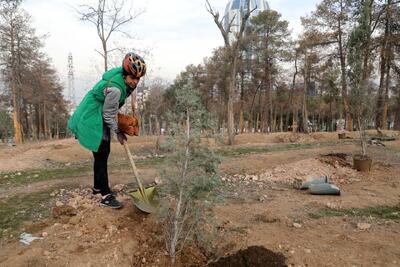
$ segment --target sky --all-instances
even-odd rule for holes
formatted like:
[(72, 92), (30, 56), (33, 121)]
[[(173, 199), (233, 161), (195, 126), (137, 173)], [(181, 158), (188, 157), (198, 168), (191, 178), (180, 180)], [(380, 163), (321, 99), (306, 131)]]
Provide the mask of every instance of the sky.
[[(116, 35), (111, 37), (110, 44), (112, 49), (115, 43), (130, 50), (149, 50), (151, 54), (144, 57), (148, 67), (148, 73), (149, 79), (158, 77), (171, 83), (182, 70), (189, 64), (201, 64), (204, 58), (212, 55), (213, 49), (223, 45), (223, 38), (212, 18), (206, 9), (205, 0), (125, 0), (133, 13), (142, 12), (125, 30), (130, 33), (132, 39), (121, 38)], [(43, 40), (45, 45), (44, 50), (52, 60), (63, 84), (67, 86), (68, 60), (68, 54), (73, 53), (76, 95), (78, 100), (89, 90), (101, 75), (103, 67), (101, 58), (95, 50), (101, 50), (101, 44), (96, 32), (94, 25), (79, 20), (76, 10), (80, 4), (97, 2), (95, 0), (25, 0), (23, 4), (24, 9), (32, 16), (32, 24), (39, 35), (47, 35)], [(268, 0), (270, 8), (282, 14), (282, 18), (289, 21), (289, 27), (295, 36), (302, 31), (300, 17), (309, 14), (320, 0)], [(210, 4), (223, 15), (228, 0), (209, 0)], [(119, 64), (119, 60), (112, 60), (111, 65)]]

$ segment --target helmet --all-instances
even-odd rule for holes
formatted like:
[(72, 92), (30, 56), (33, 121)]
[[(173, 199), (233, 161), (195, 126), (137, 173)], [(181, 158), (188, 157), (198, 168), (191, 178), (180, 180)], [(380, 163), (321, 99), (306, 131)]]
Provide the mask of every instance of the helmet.
[(137, 78), (139, 78), (145, 75), (146, 71), (146, 64), (142, 57), (133, 52), (128, 52), (130, 53), (127, 53), (123, 61), (122, 66), (125, 71), (126, 72), (136, 77)]

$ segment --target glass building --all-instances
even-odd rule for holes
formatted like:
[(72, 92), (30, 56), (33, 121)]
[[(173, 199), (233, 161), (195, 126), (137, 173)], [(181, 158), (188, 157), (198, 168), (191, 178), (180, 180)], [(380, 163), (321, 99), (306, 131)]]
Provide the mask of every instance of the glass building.
[(268, 4), (265, 0), (232, 0), (227, 3), (225, 13), (225, 17), (224, 26), (225, 30), (228, 30), (229, 23), (234, 17), (234, 20), (231, 26), (230, 32), (230, 38), (234, 38), (233, 37), (232, 33), (235, 33), (239, 31), (242, 18), (241, 19), (241, 14), (240, 10), (245, 10), (247, 7), (246, 2), (250, 1), (250, 10), (256, 9), (251, 13), (251, 17), (256, 16), (261, 12), (270, 9)]

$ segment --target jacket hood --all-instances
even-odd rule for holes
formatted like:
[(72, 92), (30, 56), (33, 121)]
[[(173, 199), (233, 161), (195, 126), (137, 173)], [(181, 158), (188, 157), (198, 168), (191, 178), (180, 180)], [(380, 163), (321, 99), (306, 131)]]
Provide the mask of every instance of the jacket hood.
[(125, 82), (123, 78), (123, 72), (122, 67), (116, 67), (118, 68), (114, 68), (104, 73), (102, 79), (103, 81), (107, 81), (109, 87), (110, 86), (115, 86), (121, 89), (126, 90), (126, 86)]
[(122, 67), (117, 67), (109, 70), (103, 74), (102, 79), (107, 81), (111, 79), (115, 76), (119, 74), (122, 75), (123, 71), (122, 72)]

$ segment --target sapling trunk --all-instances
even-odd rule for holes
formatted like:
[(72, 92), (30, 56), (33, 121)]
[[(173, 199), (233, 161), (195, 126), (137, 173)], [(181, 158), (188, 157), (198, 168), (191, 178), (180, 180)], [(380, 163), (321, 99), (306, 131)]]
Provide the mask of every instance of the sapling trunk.
[(188, 165), (190, 154), (189, 148), (190, 136), (190, 118), (189, 109), (187, 109), (186, 120), (186, 133), (185, 156), (184, 163), (182, 167), (181, 177), (180, 181), (179, 190), (179, 196), (175, 213), (173, 219), (173, 229), (172, 238), (170, 242), (170, 255), (172, 263), (175, 263), (176, 257), (176, 249), (180, 233), (181, 233), (181, 229), (183, 225), (179, 223), (179, 222), (182, 217), (182, 210), (184, 201), (183, 190), (185, 189), (187, 169), (188, 169)]
[(358, 126), (360, 137), (361, 146), (362, 150), (362, 156), (365, 157), (367, 156), (366, 147), (366, 135), (364, 127), (362, 125), (361, 120), (361, 116), (359, 113), (357, 120), (358, 118)]
[(165, 151), (169, 152), (164, 166), (161, 171), (161, 175), (166, 178), (165, 188), (167, 196), (169, 196), (171, 201), (165, 203), (166, 213), (161, 212), (160, 215), (165, 217), (165, 244), (172, 264), (178, 262), (177, 258), (189, 241), (195, 237), (202, 236), (204, 232), (203, 226), (209, 211), (204, 209), (205, 202), (208, 207), (211, 203), (207, 196), (217, 187), (217, 179), (216, 168), (220, 161), (201, 141), (201, 132), (214, 129), (213, 120), (202, 106), (199, 92), (193, 88), (191, 84), (189, 84), (177, 89), (176, 94), (176, 104), (167, 114), (167, 119), (173, 126), (174, 134), (168, 137), (165, 142), (161, 145), (161, 149), (166, 149)]

